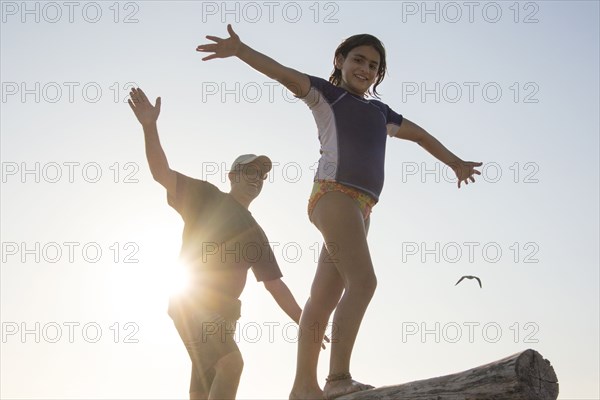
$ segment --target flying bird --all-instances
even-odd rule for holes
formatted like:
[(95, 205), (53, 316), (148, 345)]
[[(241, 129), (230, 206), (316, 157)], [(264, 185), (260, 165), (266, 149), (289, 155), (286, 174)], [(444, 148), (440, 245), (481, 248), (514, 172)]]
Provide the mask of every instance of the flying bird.
[(455, 286), (459, 284), (462, 280), (466, 278), (469, 279), (476, 279), (479, 284), (480, 288), (482, 288), (482, 284), (480, 278), (476, 277), (477, 276), (465, 275), (467, 276), (462, 276), (455, 285)]

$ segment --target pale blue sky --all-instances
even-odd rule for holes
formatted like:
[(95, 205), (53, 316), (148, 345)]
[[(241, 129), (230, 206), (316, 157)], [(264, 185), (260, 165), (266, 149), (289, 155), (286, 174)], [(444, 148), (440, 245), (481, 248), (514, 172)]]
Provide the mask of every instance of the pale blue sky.
[[(221, 174), (239, 153), (267, 153), (278, 164), (251, 210), (273, 243), (285, 280), (301, 304), (306, 300), (316, 265), (314, 257), (321, 238), (305, 214), (318, 148), (315, 124), (307, 107), (235, 58), (204, 63), (194, 49), (206, 35), (226, 36), (226, 23), (232, 23), (243, 41), (294, 69), (327, 78), (334, 50), (343, 38), (363, 31), (378, 36), (388, 49), (388, 75), (380, 88), (383, 101), (412, 121), (417, 122), (463, 159), (484, 162), (483, 176), (473, 185), (457, 190), (431, 156), (410, 142), (388, 141), (385, 188), (373, 214), (369, 239), (379, 285), (360, 332), (351, 364), (354, 377), (378, 386), (405, 382), (460, 371), (533, 347), (551, 361), (559, 378), (561, 399), (595, 399), (599, 397), (599, 156), (599, 3), (594, 1), (475, 2), (471, 21), (464, 3), (428, 2), (426, 14), (422, 2), (275, 2), (271, 21), (264, 2), (226, 4), (234, 13), (222, 15), (222, 2), (80, 2), (75, 6), (69, 23), (69, 9), (59, 3), (61, 17), (45, 2), (26, 2), (32, 13), (23, 15), (22, 2), (3, 2), (0, 33), (2, 201), (1, 319), (2, 323), (1, 397), (20, 399), (51, 398), (186, 398), (190, 362), (166, 312), (168, 293), (165, 284), (175, 267), (183, 222), (167, 204), (164, 190), (151, 179), (145, 160), (142, 131), (125, 101), (129, 81), (141, 86), (151, 98), (163, 96), (159, 132), (172, 168), (229, 190)], [(294, 328), (264, 290), (251, 276), (242, 298), (244, 305), (239, 334), (245, 369), (238, 394), (239, 399), (287, 398), (295, 368)], [(330, 352), (323, 351), (318, 376), (324, 382)], [(472, 280), (453, 285), (465, 273), (482, 277), (483, 290)], [(35, 168), (39, 165), (39, 182), (21, 170)], [(32, 332), (21, 338), (22, 328), (34, 331), (39, 321), (39, 344)], [(439, 344), (433, 333), (421, 338), (422, 329), (440, 332)], [(103, 332), (97, 343), (90, 343), (98, 326)], [(63, 336), (54, 340), (57, 325)]]

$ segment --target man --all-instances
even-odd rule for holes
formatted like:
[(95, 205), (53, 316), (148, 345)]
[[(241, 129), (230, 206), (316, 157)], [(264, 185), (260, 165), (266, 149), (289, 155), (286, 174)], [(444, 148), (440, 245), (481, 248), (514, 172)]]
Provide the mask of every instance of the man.
[(153, 178), (167, 189), (168, 204), (179, 212), (184, 221), (181, 257), (190, 270), (191, 282), (187, 291), (170, 299), (169, 312), (192, 360), (192, 372), (190, 390), (190, 399), (231, 399), (235, 398), (243, 366), (242, 357), (234, 340), (235, 323), (240, 316), (240, 296), (246, 283), (247, 271), (251, 267), (258, 281), (262, 281), (280, 307), (298, 324), (301, 310), (286, 284), (281, 280), (282, 274), (275, 259), (267, 238), (248, 210), (248, 206), (260, 194), (265, 177), (273, 165), (267, 156), (243, 155), (235, 160), (228, 176), (231, 184), (231, 191), (225, 194), (208, 182), (191, 178), (170, 169), (158, 137), (157, 122), (161, 105), (160, 96), (153, 107), (141, 89), (133, 88), (128, 102), (144, 131), (146, 154)]

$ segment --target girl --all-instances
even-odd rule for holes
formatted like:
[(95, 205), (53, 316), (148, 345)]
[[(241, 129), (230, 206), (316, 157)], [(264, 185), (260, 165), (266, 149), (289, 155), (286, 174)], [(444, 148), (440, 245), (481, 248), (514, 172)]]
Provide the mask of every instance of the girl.
[[(206, 36), (212, 43), (198, 46), (196, 51), (212, 53), (202, 60), (235, 56), (250, 66), (287, 87), (294, 95), (303, 99), (313, 112), (318, 128), (321, 145), (321, 156), (308, 208), (309, 218), (322, 234), (325, 242), (309, 297), (301, 317), (296, 376), (289, 399), (330, 399), (373, 387), (353, 380), (349, 372), (351, 354), (362, 319), (376, 288), (376, 279), (367, 242), (371, 208), (376, 204), (383, 185), (384, 159), (387, 135), (416, 142), (438, 159), (453, 168), (457, 176), (459, 189), (462, 182), (475, 181), (474, 174), (481, 174), (473, 168), (483, 164), (462, 161), (422, 128), (396, 113), (383, 103), (373, 99), (365, 99), (366, 95), (377, 95), (377, 88), (384, 78), (386, 70), (385, 48), (377, 38), (367, 34), (351, 36), (336, 49), (334, 57), (334, 70), (328, 81), (308, 75), (284, 66), (247, 46), (228, 24), (229, 38)], [(317, 362), (325, 328), (334, 309), (333, 323), (336, 329), (332, 346), (329, 375), (322, 391), (317, 380)], [(316, 327), (319, 335), (316, 339), (308, 332)]]

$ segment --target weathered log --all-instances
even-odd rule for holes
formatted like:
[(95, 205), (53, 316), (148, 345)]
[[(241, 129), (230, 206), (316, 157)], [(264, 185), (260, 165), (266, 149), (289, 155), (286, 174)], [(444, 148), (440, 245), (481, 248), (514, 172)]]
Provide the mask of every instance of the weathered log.
[(559, 388), (557, 377), (549, 361), (544, 359), (538, 352), (529, 349), (497, 361), (455, 374), (423, 380), (392, 386), (387, 386), (342, 396), (338, 400), (553, 400), (557, 399)]

